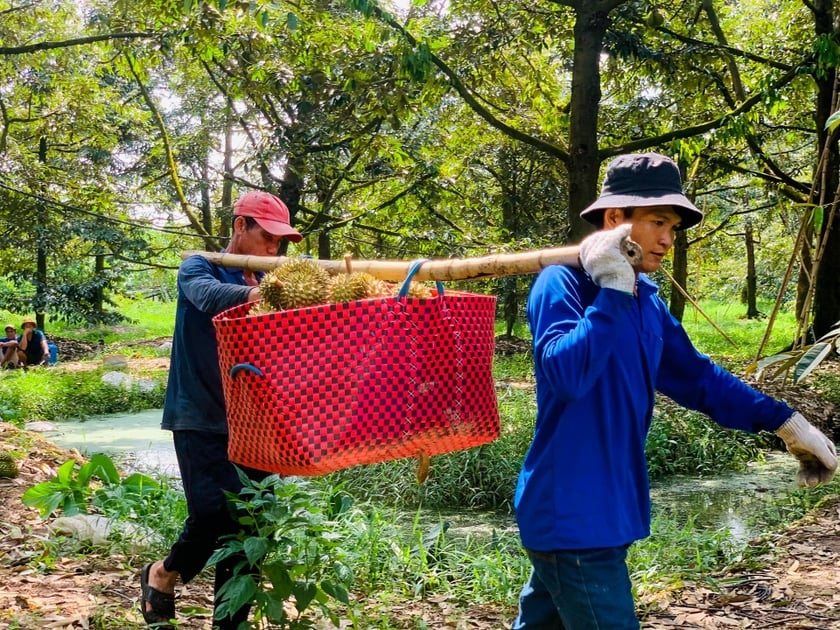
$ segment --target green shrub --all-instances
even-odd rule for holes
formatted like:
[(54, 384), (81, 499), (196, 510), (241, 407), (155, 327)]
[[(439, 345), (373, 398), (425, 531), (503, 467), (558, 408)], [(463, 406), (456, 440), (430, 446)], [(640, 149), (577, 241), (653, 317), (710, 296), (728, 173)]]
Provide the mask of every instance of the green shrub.
[(3, 414), (3, 419), (20, 424), (35, 420), (57, 421), (116, 413), (132, 412), (162, 407), (166, 388), (162, 382), (148, 391), (137, 386), (129, 388), (111, 385), (102, 381), (103, 369), (73, 372), (66, 372), (58, 368), (45, 369), (19, 370), (4, 372), (4, 378), (0, 379), (0, 414), (4, 408), (9, 411), (8, 416)]
[(675, 474), (708, 475), (730, 470), (743, 470), (750, 461), (762, 460), (762, 451), (775, 445), (774, 438), (768, 434), (753, 434), (729, 430), (718, 425), (703, 414), (688, 410), (660, 396), (654, 414), (646, 446), (649, 473), (653, 480)]

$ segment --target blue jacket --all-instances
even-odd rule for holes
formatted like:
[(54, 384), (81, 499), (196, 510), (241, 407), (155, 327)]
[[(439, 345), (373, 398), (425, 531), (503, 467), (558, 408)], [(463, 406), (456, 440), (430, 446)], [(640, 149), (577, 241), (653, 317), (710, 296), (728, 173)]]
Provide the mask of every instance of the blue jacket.
[(756, 391), (695, 350), (680, 323), (673, 318), (656, 292), (658, 287), (643, 276), (639, 277), (637, 298), (613, 289), (599, 289), (583, 271), (552, 265), (538, 276), (528, 298), (528, 317), (533, 336), (537, 403), (535, 434), (520, 473), (514, 501), (523, 546), (536, 552), (622, 546), (650, 535), (650, 503), (645, 444), (653, 410), (656, 389), (684, 406), (705, 413), (722, 426), (753, 432), (776, 429), (794, 412), (789, 406)]
[(228, 430), (215, 332), (211, 317), (227, 309), (246, 302), (251, 287), (246, 284), (242, 270), (215, 266), (202, 256), (193, 256), (185, 260), (180, 267), (177, 280), (178, 294), (172, 352), (161, 428), (172, 430), (195, 430), (226, 434)]

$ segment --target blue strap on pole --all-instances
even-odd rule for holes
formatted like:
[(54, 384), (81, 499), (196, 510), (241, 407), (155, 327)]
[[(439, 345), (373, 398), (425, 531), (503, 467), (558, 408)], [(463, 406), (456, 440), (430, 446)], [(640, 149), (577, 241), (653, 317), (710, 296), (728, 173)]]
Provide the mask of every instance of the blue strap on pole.
[[(417, 259), (411, 263), (407, 273), (406, 278), (402, 285), (398, 294), (398, 297), (405, 297), (408, 293), (409, 288), (413, 277), (424, 263), (430, 259)], [(444, 290), (442, 282), (436, 281), (439, 296), (444, 294)]]

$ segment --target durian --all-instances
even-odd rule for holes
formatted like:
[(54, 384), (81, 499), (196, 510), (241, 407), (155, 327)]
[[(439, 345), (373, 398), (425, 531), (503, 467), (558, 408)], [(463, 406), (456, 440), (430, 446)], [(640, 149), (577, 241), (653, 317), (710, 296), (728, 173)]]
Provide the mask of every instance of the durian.
[(7, 452), (0, 451), (0, 478), (12, 478), (16, 477), (18, 473), (18, 469), (15, 461), (11, 454)]
[[(420, 282), (411, 281), (406, 295), (417, 298), (425, 298), (423, 299), (434, 297), (430, 287)], [(398, 294), (401, 287), (397, 286), (394, 292), (394, 296)]]
[(260, 283), (260, 291), (263, 299), (272, 310), (280, 310), (295, 309), (315, 305), (323, 304), (328, 301), (329, 283), (329, 273), (315, 261), (307, 258), (296, 258), (283, 263), (273, 270), (265, 274)]
[(247, 314), (252, 316), (256, 315), (261, 315), (270, 313), (276, 310), (270, 306), (266, 300), (261, 300), (263, 301), (256, 302), (251, 306)]
[(331, 302), (346, 302), (363, 299), (377, 296), (372, 294), (378, 290), (380, 281), (370, 274), (365, 272), (354, 272), (350, 273), (341, 273), (331, 277), (330, 284), (329, 298)]

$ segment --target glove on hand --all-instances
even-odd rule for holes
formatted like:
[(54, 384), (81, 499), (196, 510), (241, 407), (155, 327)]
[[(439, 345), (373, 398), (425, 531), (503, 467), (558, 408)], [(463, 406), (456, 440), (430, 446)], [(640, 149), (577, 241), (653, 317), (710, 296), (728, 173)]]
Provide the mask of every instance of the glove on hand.
[(798, 480), (800, 486), (814, 486), (820, 483), (825, 483), (831, 480), (837, 467), (837, 462), (835, 445), (821, 432), (807, 421), (800, 413), (796, 412), (781, 426), (775, 432), (785, 443), (789, 452), (800, 461)]
[(603, 288), (609, 288), (633, 294), (636, 278), (635, 272), (622, 251), (621, 242), (628, 238), (631, 230), (631, 224), (622, 224), (611, 230), (600, 230), (586, 237), (580, 244), (579, 255), (581, 265), (597, 285)]

